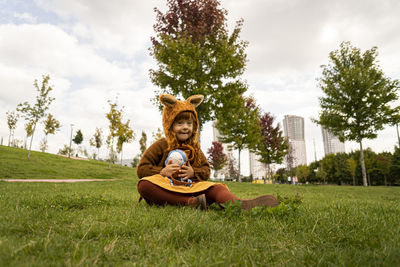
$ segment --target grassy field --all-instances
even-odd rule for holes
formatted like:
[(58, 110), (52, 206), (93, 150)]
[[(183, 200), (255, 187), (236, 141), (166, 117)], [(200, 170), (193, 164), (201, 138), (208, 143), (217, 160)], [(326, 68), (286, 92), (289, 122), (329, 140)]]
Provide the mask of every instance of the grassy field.
[[(225, 212), (213, 206), (207, 212), (185, 207), (152, 207), (143, 202), (138, 203), (137, 178), (131, 176), (116, 181), (88, 182), (72, 184), (22, 183), (0, 182), (0, 266), (90, 266), (94, 265), (109, 266), (291, 266), (400, 266), (400, 187), (367, 187), (269, 185), (242, 183), (226, 183), (238, 197), (245, 198), (271, 193), (280, 197), (285, 203), (274, 209), (261, 209), (243, 212), (230, 205)], [(302, 203), (295, 202), (297, 193), (302, 198)]]
[(135, 170), (131, 168), (114, 165), (110, 168), (108, 163), (99, 161), (92, 160), (86, 161), (67, 158), (57, 155), (33, 151), (31, 153), (30, 160), (27, 159), (28, 151), (23, 149), (0, 146), (0, 179), (83, 179), (87, 178), (96, 179), (105, 179), (118, 178), (135, 177)]

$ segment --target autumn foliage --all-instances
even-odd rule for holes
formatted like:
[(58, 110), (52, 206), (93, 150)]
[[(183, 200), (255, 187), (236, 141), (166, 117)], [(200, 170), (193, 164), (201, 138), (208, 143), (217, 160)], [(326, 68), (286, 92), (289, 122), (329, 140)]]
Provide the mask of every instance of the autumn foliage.
[[(225, 22), (225, 17), (227, 14), (226, 10), (218, 8), (219, 2), (215, 0), (204, 0), (200, 1), (194, 0), (168, 0), (168, 10), (164, 15), (158, 8), (154, 8), (157, 15), (157, 22), (154, 26), (155, 32), (162, 34), (168, 35), (175, 39), (179, 37), (185, 37), (189, 38), (194, 42), (202, 42), (206, 36), (212, 36), (224, 29), (222, 26)], [(153, 37), (152, 39), (153, 45), (157, 45), (160, 43)]]
[(223, 151), (223, 147), (221, 143), (214, 141), (212, 144), (211, 148), (208, 149), (208, 160), (213, 170), (217, 171), (221, 169), (226, 165), (227, 161), (227, 157), (224, 153)]

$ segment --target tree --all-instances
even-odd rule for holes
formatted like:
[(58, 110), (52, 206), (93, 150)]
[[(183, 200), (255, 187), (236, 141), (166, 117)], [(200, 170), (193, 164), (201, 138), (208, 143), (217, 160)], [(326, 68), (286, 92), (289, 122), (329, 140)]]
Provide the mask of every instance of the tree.
[(284, 168), (279, 168), (276, 172), (275, 176), (277, 181), (278, 180), (281, 183), (285, 183), (287, 182), (287, 178), (286, 169)]
[[(369, 185), (373, 185), (372, 181), (376, 180), (375, 181), (376, 183), (380, 183), (379, 182), (378, 180), (382, 177), (381, 175), (377, 175), (376, 160), (377, 154), (370, 148), (368, 148), (364, 150), (364, 158), (366, 171), (367, 177), (367, 181)], [(371, 176), (375, 176), (376, 177), (371, 177)], [(383, 180), (382, 183), (383, 185)]]
[(334, 158), (334, 154), (327, 154), (321, 161), (321, 178), (322, 178), (324, 182), (333, 183), (335, 182), (335, 177)]
[(387, 186), (387, 176), (389, 175), (391, 166), (391, 154), (385, 153), (381, 153), (376, 156), (376, 158), (377, 168), (384, 178), (384, 185)]
[(240, 176), (240, 161), (241, 151), (246, 148), (255, 151), (256, 145), (260, 138), (260, 129), (258, 121), (259, 117), (259, 109), (253, 97), (231, 96), (231, 102), (227, 106), (228, 112), (218, 114), (218, 118), (216, 126), (221, 135), (220, 140), (224, 143), (228, 143), (234, 149), (238, 149), (238, 170)]
[(83, 141), (83, 135), (81, 131), (82, 130), (78, 130), (76, 133), (75, 137), (71, 140), (77, 145), (78, 145), (82, 143)]
[(349, 155), (345, 153), (336, 153), (333, 158), (334, 162), (333, 161), (334, 167), (334, 177), (333, 181), (339, 185), (345, 183), (343, 184), (348, 184), (352, 183), (350, 178), (351, 174), (349, 171), (348, 166), (348, 161)]
[(70, 155), (74, 153), (74, 151), (71, 147), (66, 144), (65, 143), (63, 148), (59, 149), (58, 154), (63, 155)]
[[(272, 175), (270, 169), (270, 164), (274, 163), (281, 164), (285, 156), (288, 152), (288, 143), (287, 139), (283, 137), (283, 134), (278, 123), (276, 127), (273, 126), (274, 122), (274, 118), (271, 114), (267, 112), (259, 118), (260, 130), (260, 139), (256, 146), (256, 154), (260, 156), (259, 161), (267, 165), (267, 173), (271, 180)], [(266, 176), (264, 179), (264, 183), (266, 183)]]
[(367, 187), (367, 178), (362, 143), (363, 139), (371, 139), (376, 138), (378, 131), (383, 129), (384, 125), (391, 124), (399, 120), (400, 107), (392, 108), (391, 103), (398, 99), (397, 92), (400, 83), (396, 80), (392, 81), (384, 75), (382, 71), (376, 63), (377, 51), (377, 47), (373, 47), (362, 54), (359, 48), (354, 47), (348, 42), (343, 42), (340, 46), (339, 50), (332, 51), (329, 55), (330, 63), (322, 66), (322, 78), (319, 79), (319, 86), (325, 95), (319, 99), (322, 110), (319, 115), (319, 119), (314, 121), (329, 130), (334, 134), (338, 136), (341, 141), (349, 140), (358, 142), (360, 146), (360, 157), (363, 181), (363, 185)]
[(129, 125), (130, 121), (129, 119), (125, 124), (121, 122), (119, 125), (118, 133), (117, 150), (118, 153), (121, 153), (121, 164), (122, 166), (123, 148), (123, 144), (132, 142), (135, 138), (135, 136), (133, 130), (132, 130)]
[(299, 182), (304, 183), (308, 182), (308, 176), (309, 176), (311, 172), (309, 167), (306, 165), (298, 165), (296, 169), (296, 175), (298, 178)]
[[(97, 148), (97, 158), (100, 158), (99, 157), (99, 149), (101, 148), (102, 144), (102, 129), (98, 128), (97, 127), (93, 136), (89, 141), (89, 144)], [(94, 157), (95, 158), (96, 160), (96, 157)]]
[(159, 128), (158, 127), (156, 132), (152, 132), (152, 140), (151, 142), (153, 143), (158, 140), (162, 138), (163, 138), (164, 134), (162, 130)]
[(227, 157), (225, 153), (223, 151), (223, 147), (221, 143), (216, 141), (214, 141), (213, 143), (212, 141), (212, 146), (208, 149), (207, 154), (208, 152), (208, 160), (209, 162), (211, 167), (215, 172), (214, 176), (216, 177), (217, 173), (217, 171), (221, 170), (226, 164), (227, 162)]
[(45, 138), (43, 138), (40, 143), (40, 144), (39, 148), (41, 152), (45, 152), (48, 148), (47, 142)]
[(400, 185), (400, 148), (396, 146), (393, 154), (391, 158), (391, 162), (390, 173), (389, 178), (390, 176), (390, 184), (395, 184)]
[(38, 94), (36, 97), (36, 103), (32, 106), (27, 102), (22, 103), (18, 105), (17, 110), (23, 114), (22, 116), (28, 121), (28, 123), (32, 125), (32, 131), (29, 149), (28, 155), (28, 159), (30, 159), (30, 155), (32, 143), (37, 124), (41, 119), (47, 115), (46, 112), (49, 108), (50, 104), (52, 103), (55, 98), (50, 97), (49, 94), (53, 89), (53, 87), (49, 85), (50, 75), (42, 75), (42, 83), (40, 87), (36, 78), (34, 81), (34, 86)]
[(46, 119), (43, 123), (45, 127), (44, 130), (44, 132), (46, 136), (46, 139), (48, 134), (55, 134), (55, 132), (59, 130), (61, 126), (59, 121), (54, 118), (52, 114), (48, 114), (47, 118)]
[(47, 146), (48, 140), (47, 141), (48, 134), (55, 134), (55, 132), (59, 130), (61, 126), (59, 121), (54, 118), (52, 114), (48, 114), (46, 119), (43, 123), (44, 125), (44, 129), (45, 137), (43, 141), (42, 140), (41, 148), (42, 152), (45, 152), (47, 150)]
[(8, 146), (10, 146), (11, 138), (12, 137), (14, 136), (14, 131), (15, 131), (19, 116), (19, 114), (14, 111), (10, 111), (12, 112), (6, 112), (7, 118), (7, 122), (9, 130), (9, 135)]
[(230, 176), (231, 179), (236, 179), (234, 180), (239, 181), (240, 179), (240, 174), (237, 168), (236, 169), (237, 163), (236, 164), (235, 160), (233, 157), (228, 159), (228, 172)]
[(292, 177), (293, 179), (294, 174), (293, 170), (295, 167), (295, 149), (293, 145), (289, 142), (288, 143), (288, 149), (286, 157), (286, 163), (287, 177)]
[(122, 122), (122, 119), (123, 107), (120, 111), (118, 108), (117, 99), (113, 104), (109, 99), (108, 101), (110, 108), (109, 113), (106, 114), (106, 118), (108, 119), (110, 124), (109, 127), (109, 134), (106, 141), (110, 149), (109, 160), (109, 168), (111, 168), (111, 162), (115, 162), (116, 155), (114, 151), (114, 146), (115, 138), (118, 138), (119, 136), (120, 131)]
[(25, 128), (26, 136), (24, 143), (24, 147), (26, 150), (26, 142), (29, 137), (32, 136), (33, 132), (33, 123), (31, 122), (29, 122), (25, 124)]
[(311, 162), (309, 166), (310, 172), (310, 173), (308, 177), (308, 181), (314, 183), (318, 181), (317, 177), (317, 173), (318, 169), (320, 166), (320, 162), (318, 161), (313, 161), (315, 162)]
[(244, 72), (246, 61), (245, 49), (248, 45), (246, 41), (241, 41), (239, 37), (244, 20), (238, 20), (232, 33), (228, 34), (226, 19), (227, 11), (221, 8), (218, 0), (167, 0), (168, 9), (164, 15), (159, 9), (155, 8), (157, 14), (155, 27), (156, 37), (152, 37), (151, 54), (157, 62), (157, 69), (150, 69), (150, 76), (153, 83), (160, 88), (156, 93), (155, 102), (158, 101), (158, 96), (163, 93), (175, 95), (180, 95), (185, 99), (194, 94), (201, 94), (207, 96), (197, 110), (199, 119), (200, 132), (204, 123), (216, 118), (216, 109), (223, 109), (233, 95), (242, 95), (247, 89), (247, 85), (239, 79)]
[(142, 130), (142, 134), (140, 139), (139, 140), (140, 149), (141, 153), (140, 156), (142, 156), (145, 151), (147, 147), (147, 136), (145, 132), (143, 131)]
[(350, 158), (347, 159), (347, 168), (349, 172), (350, 173), (353, 180), (353, 185), (356, 186), (356, 182), (355, 177), (356, 175), (357, 163), (354, 159), (350, 157)]
[(136, 168), (140, 160), (140, 159), (139, 155), (136, 155), (133, 159), (131, 163), (132, 168)]

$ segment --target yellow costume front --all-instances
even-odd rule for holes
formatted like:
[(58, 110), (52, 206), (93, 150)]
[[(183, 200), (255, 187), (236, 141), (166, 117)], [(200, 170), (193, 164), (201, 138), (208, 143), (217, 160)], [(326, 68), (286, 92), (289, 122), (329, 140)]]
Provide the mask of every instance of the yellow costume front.
[[(199, 192), (204, 191), (211, 187), (215, 185), (217, 183), (206, 181), (193, 182), (191, 187), (183, 185), (171, 185), (171, 183), (169, 179), (159, 174), (157, 174), (152, 176), (142, 178), (139, 182), (143, 180), (146, 180), (160, 187), (170, 191), (181, 193), (185, 193), (190, 194)], [(225, 183), (223, 185), (226, 187)]]

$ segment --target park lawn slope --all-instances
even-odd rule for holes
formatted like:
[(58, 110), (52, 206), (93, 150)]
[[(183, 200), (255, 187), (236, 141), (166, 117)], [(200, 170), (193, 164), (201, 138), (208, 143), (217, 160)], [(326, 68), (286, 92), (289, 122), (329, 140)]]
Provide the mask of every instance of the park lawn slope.
[(0, 179), (107, 179), (130, 178), (136, 177), (136, 169), (128, 167), (112, 164), (110, 169), (108, 163), (94, 160), (78, 160), (67, 158), (57, 155), (35, 151), (31, 151), (30, 159), (27, 159), (28, 151), (24, 149), (0, 146)]

